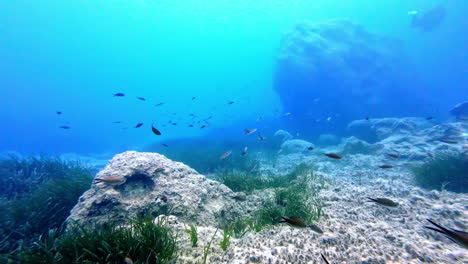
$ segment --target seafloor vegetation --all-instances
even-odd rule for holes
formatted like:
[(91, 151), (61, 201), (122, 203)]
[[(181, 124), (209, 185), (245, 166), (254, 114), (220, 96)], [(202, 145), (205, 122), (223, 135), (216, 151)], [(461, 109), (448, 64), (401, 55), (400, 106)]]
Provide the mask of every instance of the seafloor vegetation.
[(419, 166), (414, 167), (413, 170), (416, 182), (421, 186), (428, 189), (444, 189), (456, 192), (468, 192), (468, 156), (462, 153), (440, 152), (435, 155), (434, 158), (429, 159)]
[(0, 191), (0, 235), (1, 239), (0, 244), (0, 258), (7, 258), (15, 255), (24, 248), (28, 248), (37, 237), (48, 233), (50, 229), (60, 228), (81, 194), (89, 188), (93, 176), (87, 167), (77, 162), (64, 161), (56, 157), (43, 156), (23, 158), (11, 155), (0, 160), (0, 183), (2, 187)]

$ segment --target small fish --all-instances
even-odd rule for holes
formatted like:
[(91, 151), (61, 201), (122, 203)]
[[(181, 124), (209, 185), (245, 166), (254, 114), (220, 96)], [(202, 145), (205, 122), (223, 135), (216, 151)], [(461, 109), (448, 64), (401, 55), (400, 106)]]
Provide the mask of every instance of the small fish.
[(72, 128), (69, 126), (60, 126), (59, 128), (67, 130)]
[(125, 257), (124, 262), (124, 264), (133, 264), (134, 263), (132, 259), (128, 257)]
[(206, 127), (206, 125), (202, 125), (200, 128), (202, 129)]
[(454, 140), (446, 139), (442, 139), (438, 140), (444, 143), (451, 144), (457, 144), (458, 142)]
[(330, 158), (339, 160), (339, 159), (343, 158), (341, 156), (335, 153), (325, 153), (324, 155)]
[(167, 144), (163, 143), (161, 145), (165, 147), (169, 147)]
[(386, 154), (390, 157), (395, 158), (399, 158), (399, 155), (395, 153), (388, 153), (390, 154)]
[(124, 182), (125, 182), (125, 178), (121, 176), (106, 176), (108, 177), (100, 178), (96, 178), (93, 180), (95, 183), (99, 183), (101, 182), (113, 185), (114, 184), (120, 184)]
[(177, 123), (173, 122), (175, 123), (172, 123), (173, 126), (177, 126)]
[(194, 127), (194, 125), (192, 124), (187, 125), (190, 127)]
[(306, 149), (310, 151), (315, 149), (314, 148), (314, 147), (311, 146)]
[(244, 133), (245, 135), (249, 135), (254, 133), (258, 130), (255, 128), (253, 129), (244, 129)]
[(265, 140), (265, 137), (263, 136), (259, 133), (259, 138), (261, 141)]
[(116, 93), (112, 95), (115, 97), (123, 97), (126, 95), (123, 93)]
[(320, 234), (323, 234), (323, 232), (318, 226), (314, 224), (311, 224), (307, 226), (312, 229), (314, 231)]
[(304, 228), (308, 226), (304, 223), (304, 219), (300, 218), (294, 218), (280, 217), (283, 219), (278, 222), (281, 223), (286, 223), (292, 226), (300, 228)]
[(323, 259), (326, 264), (330, 264), (323, 254), (321, 254), (322, 259)]
[(380, 168), (385, 169), (389, 169), (394, 167), (390, 165), (382, 165), (380, 166), (378, 167)]
[(227, 152), (222, 155), (221, 155), (219, 159), (221, 160), (227, 158), (230, 154), (231, 156), (232, 151), (227, 151)]
[(230, 105), (234, 104), (234, 101), (229, 101), (228, 104)]
[(370, 200), (369, 201), (377, 203), (384, 206), (391, 207), (397, 207), (398, 205), (399, 204), (389, 199), (385, 198), (375, 198), (366, 197)]
[(206, 118), (202, 121), (206, 121), (211, 119), (213, 117), (211, 116), (210, 116)]
[(247, 153), (248, 147), (246, 146), (243, 151), (242, 153), (241, 151), (241, 156), (243, 156), (247, 155)]
[(453, 229), (449, 229), (442, 226), (429, 219), (426, 220), (430, 222), (430, 223), (437, 227), (437, 228), (429, 226), (424, 226), (425, 228), (441, 233), (445, 235), (451, 240), (456, 243), (462, 246), (466, 249), (468, 249), (468, 233), (463, 231)]
[(134, 127), (137, 128), (138, 128), (142, 126), (143, 124), (144, 123), (139, 123)]
[(57, 116), (58, 115), (61, 115), (63, 113), (60, 111), (56, 111)]
[(192, 97), (191, 99), (192, 101), (196, 99), (196, 97)]
[(156, 107), (160, 106), (164, 104), (162, 101), (161, 103), (159, 103), (155, 105)]
[(369, 121), (367, 120), (371, 119), (369, 117), (365, 117), (365, 120)]
[(426, 120), (432, 120), (433, 118), (431, 115), (430, 117), (426, 117)]
[(283, 150), (281, 147), (277, 152), (277, 154), (280, 154)]
[(153, 133), (156, 135), (161, 135), (161, 132), (157, 129), (155, 128), (153, 124), (152, 124), (151, 128)]
[(123, 122), (120, 121), (115, 121), (111, 123), (115, 124), (119, 124)]
[(418, 14), (418, 11), (410, 11), (406, 14), (413, 16)]
[(137, 97), (137, 99), (142, 101), (146, 101), (147, 100), (143, 97)]

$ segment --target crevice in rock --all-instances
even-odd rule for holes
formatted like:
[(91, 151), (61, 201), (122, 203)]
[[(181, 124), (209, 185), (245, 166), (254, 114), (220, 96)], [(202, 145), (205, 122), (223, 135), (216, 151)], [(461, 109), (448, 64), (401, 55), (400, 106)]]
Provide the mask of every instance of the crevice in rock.
[(119, 191), (120, 191), (123, 197), (131, 197), (144, 194), (148, 192), (149, 191), (153, 190), (155, 184), (154, 183), (150, 176), (147, 175), (142, 173), (136, 173), (127, 178), (127, 179), (125, 183), (121, 185), (119, 185), (114, 188)]

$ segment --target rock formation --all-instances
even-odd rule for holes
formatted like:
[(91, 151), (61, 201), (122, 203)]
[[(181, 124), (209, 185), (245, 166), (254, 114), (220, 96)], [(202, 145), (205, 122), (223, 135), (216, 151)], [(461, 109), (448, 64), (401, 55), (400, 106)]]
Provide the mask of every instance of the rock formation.
[[(315, 24), (307, 22), (299, 23), (289, 32), (284, 37), (281, 43), (277, 64), (274, 82), (274, 88), (280, 96), (281, 101), (285, 110), (292, 113), (295, 118), (290, 122), (296, 122), (295, 127), (303, 127), (305, 120), (323, 119), (332, 116), (339, 115), (339, 123), (336, 128), (344, 128), (347, 123), (359, 117), (363, 118), (368, 115), (377, 116), (389, 116), (414, 114), (425, 109), (421, 105), (425, 100), (417, 87), (423, 86), (415, 78), (416, 74), (412, 72), (399, 42), (392, 39), (370, 33), (360, 26), (346, 20), (335, 20), (327, 23)], [(312, 131), (318, 135), (325, 132), (325, 128), (318, 125)]]
[[(133, 151), (129, 151), (117, 155), (110, 161), (106, 168), (98, 173), (94, 182), (90, 189), (81, 196), (78, 203), (72, 210), (69, 219), (83, 224), (100, 223), (110, 220), (116, 221), (151, 213), (156, 216), (162, 213), (170, 213), (177, 216), (184, 221), (216, 225), (218, 218), (227, 219), (233, 218), (243, 211), (241, 200), (246, 199), (242, 193), (235, 193), (219, 182), (208, 179), (184, 164), (170, 160), (162, 155), (154, 153), (141, 153)], [(124, 179), (118, 183), (110, 184), (105, 182), (107, 177), (120, 177)]]

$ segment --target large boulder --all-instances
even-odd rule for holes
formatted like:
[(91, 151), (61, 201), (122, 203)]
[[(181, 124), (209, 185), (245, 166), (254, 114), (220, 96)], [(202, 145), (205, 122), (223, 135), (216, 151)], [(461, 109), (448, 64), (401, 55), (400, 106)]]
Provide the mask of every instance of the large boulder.
[(458, 119), (466, 121), (468, 118), (468, 101), (464, 101), (464, 102), (458, 104), (453, 107), (450, 111), (450, 113)]
[[(333, 116), (340, 116), (333, 130), (344, 129), (347, 123), (359, 117), (363, 118), (368, 115), (377, 116), (401, 116), (425, 110), (421, 107), (414, 107), (425, 100), (417, 88), (421, 86), (410, 67), (399, 41), (370, 33), (361, 26), (346, 20), (335, 20), (327, 23), (316, 24), (308, 22), (299, 23), (283, 37), (280, 48), (274, 80), (274, 88), (280, 96), (281, 101), (285, 110), (292, 113), (295, 118), (291, 119), (291, 123), (296, 122), (296, 127), (300, 128), (304, 127), (304, 120), (318, 120)], [(318, 135), (330, 127), (316, 125), (312, 131)]]
[(289, 140), (285, 141), (281, 146), (282, 152), (282, 154), (284, 154), (301, 153), (305, 151), (308, 151), (308, 148), (313, 147), (314, 147), (313, 144), (307, 141), (298, 139), (291, 139), (293, 140)]
[(371, 143), (377, 142), (394, 135), (407, 135), (420, 134), (425, 129), (429, 128), (433, 125), (428, 121), (422, 118), (406, 117), (408, 118), (384, 118), (380, 119), (358, 120), (352, 121), (347, 128), (348, 132), (353, 136)]
[[(77, 204), (72, 210), (69, 219), (82, 224), (91, 224), (122, 220), (151, 213), (156, 216), (162, 213), (170, 213), (177, 216), (184, 221), (215, 225), (221, 219), (232, 219), (243, 212), (241, 200), (246, 199), (242, 193), (235, 193), (221, 183), (208, 179), (182, 163), (173, 161), (158, 153), (141, 153), (133, 151), (129, 151), (117, 155), (110, 161), (106, 168), (98, 173), (90, 189), (81, 196)], [(106, 183), (110, 177), (121, 178), (121, 182)]]

